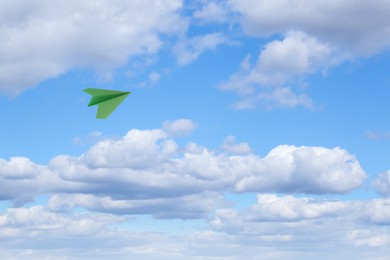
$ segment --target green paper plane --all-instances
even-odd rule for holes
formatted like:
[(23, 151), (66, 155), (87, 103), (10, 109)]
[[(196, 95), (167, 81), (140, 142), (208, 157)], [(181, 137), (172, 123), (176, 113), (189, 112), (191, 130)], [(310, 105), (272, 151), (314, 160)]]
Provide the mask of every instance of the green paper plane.
[(98, 105), (98, 110), (96, 116), (96, 118), (103, 119), (107, 118), (119, 105), (131, 92), (120, 91), (100, 89), (90, 88), (88, 88), (83, 91), (85, 92), (91, 95), (92, 95), (92, 97), (88, 105), (88, 107), (95, 105)]

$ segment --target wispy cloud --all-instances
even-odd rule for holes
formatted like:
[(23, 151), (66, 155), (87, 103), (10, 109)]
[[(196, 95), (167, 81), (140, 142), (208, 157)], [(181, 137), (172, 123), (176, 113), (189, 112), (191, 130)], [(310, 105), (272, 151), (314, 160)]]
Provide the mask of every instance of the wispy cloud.
[(221, 1), (219, 2), (211, 1), (204, 4), (201, 9), (195, 11), (193, 15), (194, 18), (199, 20), (203, 22), (212, 23), (224, 23), (228, 22), (229, 15), (229, 11), (225, 1)]
[(173, 50), (177, 57), (178, 64), (184, 65), (189, 63), (195, 60), (204, 52), (208, 50), (213, 50), (219, 45), (223, 43), (228, 43), (228, 38), (222, 33), (217, 32), (213, 33), (210, 33), (203, 35), (190, 38), (184, 38), (178, 41), (176, 45)]
[(390, 140), (390, 131), (384, 132), (386, 131), (375, 131), (367, 130), (365, 133), (366, 138), (367, 138), (372, 141), (385, 140)]

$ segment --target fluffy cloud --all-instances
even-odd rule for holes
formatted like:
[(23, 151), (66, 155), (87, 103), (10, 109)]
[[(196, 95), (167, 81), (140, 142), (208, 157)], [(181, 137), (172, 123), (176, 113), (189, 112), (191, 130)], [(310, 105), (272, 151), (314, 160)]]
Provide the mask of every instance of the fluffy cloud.
[(240, 14), (240, 23), (246, 34), (266, 38), (277, 35), (283, 38), (268, 42), (261, 51), (256, 64), (252, 66), (245, 60), (245, 64), (225, 82), (220, 85), (222, 89), (237, 92), (241, 98), (233, 107), (240, 109), (254, 108), (259, 102), (264, 104), (267, 108), (304, 106), (312, 108), (314, 103), (303, 93), (302, 82), (311, 73), (326, 72), (329, 68), (355, 58), (373, 55), (390, 48), (390, 23), (386, 18), (390, 8), (390, 3), (381, 0), (369, 1), (362, 1), (357, 4), (353, 0), (341, 1), (312, 1), (308, 0), (296, 1), (277, 0), (271, 2), (263, 0), (228, 0), (231, 12)]
[(374, 199), (367, 201), (349, 201), (327, 200), (317, 200), (310, 198), (296, 198), (290, 195), (282, 196), (278, 196), (270, 194), (257, 194), (257, 203), (248, 210), (245, 217), (248, 220), (256, 222), (265, 222), (269, 221), (282, 222), (296, 222), (306, 220), (325, 218), (333, 218), (350, 217), (349, 214), (357, 221), (363, 221), (371, 224), (384, 225), (390, 225), (390, 201), (385, 199)]
[(242, 101), (236, 104), (236, 108), (250, 108), (255, 106), (258, 101), (262, 102), (270, 108), (275, 106), (288, 107), (295, 107), (300, 105), (308, 107), (312, 107), (312, 101), (304, 94), (296, 93), (296, 88), (291, 88), (304, 77), (319, 70), (325, 71), (328, 67), (338, 62), (333, 50), (325, 44), (320, 42), (315, 38), (300, 32), (288, 32), (283, 40), (275, 40), (267, 44), (262, 50), (255, 65), (250, 65), (250, 56), (247, 56), (242, 63), (240, 69), (230, 77), (230, 79), (222, 83), (220, 87), (223, 90), (236, 92), (241, 96)]
[(344, 150), (339, 148), (330, 149), (319, 147), (298, 147), (282, 145), (272, 150), (266, 157), (260, 161), (255, 161), (256, 165), (256, 174), (245, 176), (236, 183), (236, 190), (241, 191), (254, 191), (258, 192), (265, 191), (290, 192), (298, 192), (319, 194), (326, 193), (345, 193), (361, 185), (366, 176), (355, 157)]
[(192, 120), (188, 119), (178, 119), (180, 120), (170, 121), (165, 121), (163, 124), (163, 130), (171, 137), (184, 137), (189, 135), (195, 130), (197, 126)]
[(383, 196), (388, 197), (390, 196), (390, 171), (386, 171), (388, 172), (384, 172), (378, 175), (376, 179), (374, 180), (373, 185), (377, 192)]
[(70, 216), (61, 215), (50, 211), (42, 206), (34, 206), (29, 208), (8, 208), (5, 213), (0, 215), (0, 227), (8, 227), (6, 230), (2, 229), (2, 235), (11, 238), (23, 234), (30, 237), (38, 236), (37, 232), (41, 233), (42, 235), (50, 232), (72, 236), (89, 236), (98, 233), (102, 227), (110, 224), (123, 222), (123, 218), (111, 215), (102, 215), (104, 214), (95, 215), (88, 213), (78, 214), (74, 214)]
[(35, 196), (53, 191), (61, 192), (61, 190), (72, 190), (72, 188), (81, 188), (82, 184), (72, 183), (62, 179), (56, 174), (54, 173), (45, 166), (37, 164), (27, 158), (21, 157), (13, 157), (8, 160), (0, 159), (0, 179), (2, 180), (0, 183), (0, 200), (10, 200), (16, 205), (21, 205), (25, 203), (33, 201)]
[(224, 141), (222, 147), (225, 152), (232, 154), (236, 154), (241, 155), (246, 154), (250, 154), (252, 151), (248, 143), (237, 143), (235, 142), (236, 138), (233, 136), (228, 136)]
[[(168, 125), (179, 132), (194, 123), (185, 119), (166, 123), (162, 129), (143, 130), (133, 129), (122, 137), (108, 138), (99, 141), (79, 157), (60, 155), (55, 157), (46, 165), (39, 165), (26, 158), (16, 157), (0, 161), (0, 188), (2, 200), (18, 201), (19, 205), (32, 200), (40, 194), (48, 198), (39, 205), (9, 208), (0, 213), (0, 257), (9, 257), (40, 259), (44, 256), (56, 259), (58, 255), (71, 255), (75, 258), (126, 259), (131, 256), (137, 259), (154, 259), (157, 255), (162, 259), (202, 259), (214, 257), (256, 259), (260, 247), (268, 259), (311, 259), (313, 254), (334, 259), (344, 259), (345, 253), (353, 259), (378, 259), (389, 254), (390, 203), (388, 199), (373, 199), (362, 201), (323, 199), (289, 195), (277, 195), (263, 192), (323, 194), (328, 193), (344, 193), (360, 186), (366, 176), (356, 158), (341, 148), (278, 146), (263, 157), (256, 155), (246, 143), (236, 143), (232, 135), (223, 141), (221, 152), (211, 150), (191, 142), (182, 149), (166, 131)], [(259, 192), (256, 203), (247, 207), (233, 208), (233, 202), (227, 199), (226, 193)], [(140, 215), (154, 216), (153, 223), (163, 229), (167, 224), (174, 225), (178, 231), (147, 232), (139, 229)], [(196, 223), (196, 227), (180, 230), (181, 220), (186, 220), (187, 226)], [(309, 248), (304, 253), (301, 249), (303, 244)]]
[(390, 10), (390, 3), (382, 0), (377, 0), (371, 1), (367, 0), (361, 1), (357, 4), (354, 0), (338, 1), (329, 1), (325, 0), (313, 1), (308, 0), (296, 1), (278, 0), (270, 2), (265, 0), (229, 0), (230, 8), (241, 15), (241, 23), (246, 33), (258, 36), (268, 36), (278, 33), (283, 33), (292, 30), (298, 30), (303, 32), (316, 38), (321, 42), (329, 43), (342, 49), (357, 55), (363, 55), (372, 54), (387, 49), (390, 44), (390, 23), (387, 18), (387, 15)]
[[(50, 201), (51, 208), (59, 210), (70, 209), (79, 206), (92, 210), (120, 214), (149, 214), (157, 217), (202, 218), (214, 209), (224, 206), (225, 202), (221, 195), (225, 192), (271, 192), (316, 194), (331, 193), (346, 193), (360, 186), (366, 177), (356, 158), (343, 149), (337, 148), (330, 149), (321, 147), (299, 147), (284, 145), (275, 148), (262, 158), (252, 153), (248, 144), (234, 144), (232, 137), (228, 138), (221, 147), (225, 150), (221, 153), (191, 143), (184, 149), (180, 149), (177, 143), (162, 129), (144, 130), (132, 129), (124, 137), (108, 138), (99, 141), (83, 154), (78, 157), (63, 155), (55, 156), (46, 166), (36, 164), (25, 158), (12, 158), (8, 161), (0, 160), (0, 175), (3, 180), (0, 185), (2, 199), (22, 203), (33, 200), (35, 196), (45, 194), (55, 195)], [(169, 129), (176, 133), (193, 125), (192, 121), (180, 120), (165, 124), (165, 129)]]
[(298, 220), (315, 218), (327, 216), (336, 216), (346, 208), (345, 203), (338, 201), (330, 201), (320, 202), (305, 198), (297, 198), (290, 196), (279, 197), (275, 195), (267, 194), (261, 194), (257, 196), (257, 204), (251, 207), (251, 215), (248, 217), (254, 221), (296, 221)]
[(102, 168), (113, 167), (127, 167), (131, 169), (140, 169), (149, 167), (152, 165), (157, 165), (168, 159), (172, 155), (176, 153), (177, 145), (172, 139), (168, 139), (166, 133), (159, 129), (141, 131), (137, 129), (132, 129), (122, 138), (106, 139), (99, 142), (94, 146), (79, 159), (85, 163), (85, 164), (95, 168), (104, 167)]
[[(389, 220), (390, 208), (389, 199), (375, 199), (364, 201), (344, 201), (308, 198), (298, 198), (291, 196), (279, 196), (271, 194), (257, 194), (257, 203), (244, 210), (222, 209), (218, 210), (210, 222), (215, 230), (236, 236), (241, 236), (241, 241), (255, 241), (263, 245), (273, 245), (281, 251), (288, 250), (294, 251), (301, 247), (303, 242), (306, 248), (305, 252), (311, 251), (309, 248), (316, 248), (316, 255), (326, 258), (327, 253), (331, 249), (333, 259), (343, 259), (340, 248), (350, 248), (346, 251), (359, 251), (361, 256), (357, 255), (357, 259), (373, 259), (387, 255), (390, 238), (388, 233), (390, 224)], [(307, 257), (300, 257), (301, 260)]]
[(267, 44), (261, 52), (255, 68), (251, 72), (249, 76), (251, 81), (255, 82), (262, 85), (284, 85), (288, 80), (294, 76), (304, 75), (319, 69), (325, 69), (330, 60), (332, 52), (331, 48), (325, 44), (320, 42), (315, 38), (302, 33), (293, 31), (288, 33), (282, 40), (276, 40)]
[[(182, 33), (187, 27), (186, 22), (182, 20), (178, 12), (182, 5), (181, 0), (174, 0), (132, 1), (128, 2), (99, 0), (92, 3), (88, 1), (79, 1), (73, 4), (63, 0), (45, 1), (26, 3), (22, 1), (1, 1), (0, 20), (0, 33), (2, 40), (0, 44), (0, 91), (10, 95), (16, 95), (46, 79), (58, 76), (73, 68), (91, 68), (105, 72), (125, 64), (129, 56), (154, 53), (161, 48), (162, 42), (159, 37), (160, 34)], [(148, 14), (146, 20), (144, 13)]]
[[(55, 259), (65, 259), (60, 257), (105, 259), (109, 258), (126, 259), (130, 256), (137, 259), (175, 259), (202, 259), (209, 258), (258, 259), (259, 247), (262, 251), (261, 258), (274, 259), (312, 259), (313, 255), (322, 259), (343, 259), (347, 256), (354, 259), (385, 259), (389, 252), (390, 237), (388, 231), (389, 222), (376, 222), (366, 216), (389, 212), (389, 200), (379, 199), (363, 201), (341, 201), (306, 198), (297, 198), (290, 196), (278, 196), (270, 194), (258, 194), (257, 202), (248, 208), (240, 211), (226, 208), (218, 210), (210, 221), (210, 227), (204, 224), (201, 230), (188, 230), (183, 233), (150, 232), (139, 229), (138, 218), (129, 218), (102, 213), (58, 211), (54, 206), (65, 199), (64, 195), (54, 196), (49, 200), (48, 206), (34, 206), (26, 208), (10, 208), (0, 214), (0, 256), (4, 258)], [(105, 198), (98, 200), (87, 195), (75, 194), (73, 199), (66, 202), (80, 199), (79, 203), (91, 207), (103, 207), (112, 206), (112, 202)], [(163, 230), (167, 220), (154, 220)], [(185, 222), (177, 221), (171, 225), (180, 226)], [(125, 204), (117, 203), (117, 208)], [(388, 216), (381, 215), (388, 220)]]
[[(272, 194), (258, 194), (256, 203), (243, 211), (239, 211), (231, 209), (221, 209), (217, 210), (215, 215), (211, 222), (214, 227), (219, 230), (223, 229), (228, 232), (235, 232), (240, 233), (239, 229), (246, 230), (252, 234), (259, 232), (265, 232), (269, 229), (264, 229), (264, 223), (274, 222), (291, 229), (295, 229), (299, 223), (305, 222), (315, 226), (322, 222), (336, 222), (338, 221), (353, 222), (357, 225), (362, 223), (381, 226), (390, 225), (390, 199), (374, 199), (363, 201), (348, 201), (319, 199), (307, 198), (303, 197), (299, 198), (288, 195), (280, 196)], [(251, 230), (250, 226), (258, 227)]]
[(366, 246), (367, 247), (376, 248), (388, 245), (390, 242), (390, 237), (387, 235), (377, 231), (377, 230), (373, 231), (369, 230), (355, 230), (351, 232), (350, 233), (348, 238), (352, 241), (353, 241), (354, 245), (358, 247)]

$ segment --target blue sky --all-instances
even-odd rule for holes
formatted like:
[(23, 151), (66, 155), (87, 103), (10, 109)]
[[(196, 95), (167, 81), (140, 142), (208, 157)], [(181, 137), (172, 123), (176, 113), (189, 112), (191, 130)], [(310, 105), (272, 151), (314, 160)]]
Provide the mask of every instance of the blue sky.
[[(0, 146), (0, 257), (14, 259), (108, 259), (243, 259), (346, 259), (387, 259), (390, 246), (390, 125), (389, 54), (390, 40), (388, 16), (390, 3), (378, 0), (356, 1), (213, 0), (89, 1), (5, 1), (0, 1), (0, 108), (2, 120)], [(107, 120), (96, 120), (96, 107), (87, 107), (90, 97), (84, 88), (105, 88), (132, 92)]]

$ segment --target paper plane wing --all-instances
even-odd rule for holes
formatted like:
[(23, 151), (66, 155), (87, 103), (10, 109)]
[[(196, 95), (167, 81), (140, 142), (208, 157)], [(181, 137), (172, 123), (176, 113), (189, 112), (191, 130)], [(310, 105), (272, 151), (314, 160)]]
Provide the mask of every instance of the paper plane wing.
[(97, 118), (103, 119), (108, 117), (119, 105), (130, 93), (130, 92), (111, 90), (88, 88), (83, 91), (85, 92), (91, 95), (92, 95), (92, 97), (88, 105), (89, 106), (98, 105), (98, 109), (96, 117)]
[(122, 102), (127, 96), (128, 94), (124, 95), (123, 95), (107, 100), (102, 102), (98, 104), (98, 108), (96, 118), (103, 119), (107, 118)]

